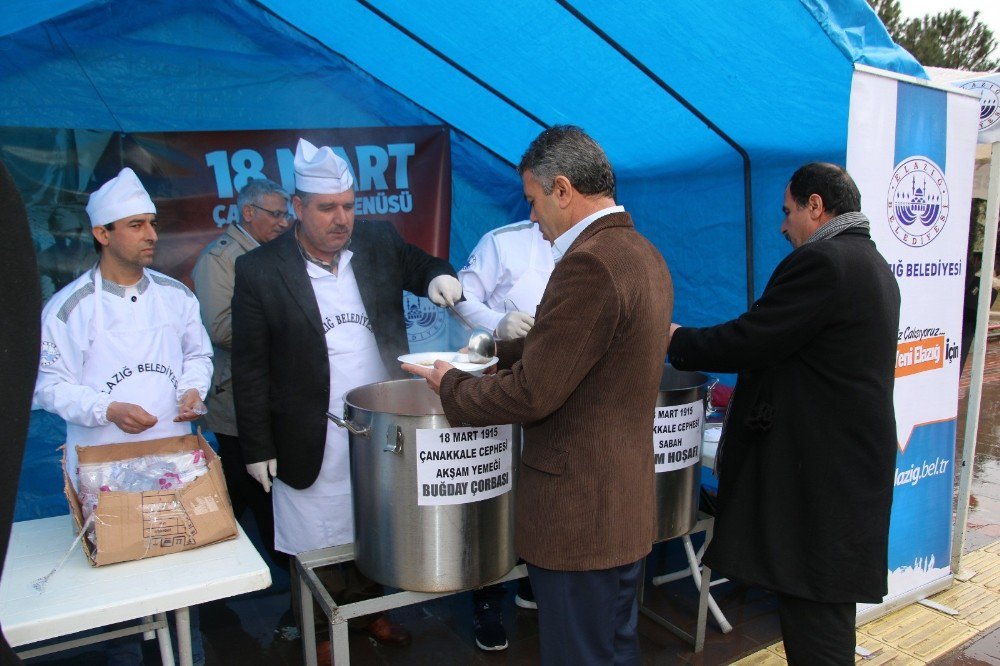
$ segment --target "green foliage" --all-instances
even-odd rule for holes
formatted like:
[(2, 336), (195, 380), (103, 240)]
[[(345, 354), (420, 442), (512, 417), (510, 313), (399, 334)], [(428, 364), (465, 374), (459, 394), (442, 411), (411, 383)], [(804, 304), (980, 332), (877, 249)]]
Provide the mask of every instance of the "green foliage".
[(905, 21), (902, 17), (901, 9), (898, 0), (868, 0), (869, 3), (876, 12), (889, 33), (895, 41), (902, 31)]
[(893, 40), (908, 51), (923, 65), (978, 71), (1000, 71), (1000, 59), (990, 57), (998, 46), (992, 30), (979, 20), (979, 11), (974, 11), (971, 18), (959, 10), (955, 9), (927, 15), (920, 19), (903, 19), (898, 0), (868, 0), (886, 27)]

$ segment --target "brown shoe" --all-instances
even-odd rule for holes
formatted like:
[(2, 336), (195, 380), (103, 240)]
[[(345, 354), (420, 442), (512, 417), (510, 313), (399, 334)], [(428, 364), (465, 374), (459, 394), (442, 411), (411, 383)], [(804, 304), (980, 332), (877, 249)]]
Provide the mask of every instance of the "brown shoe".
[(330, 641), (326, 640), (317, 643), (316, 653), (317, 659), (317, 663), (321, 665), (331, 664), (331, 648)]
[(387, 614), (382, 614), (376, 619), (372, 621), (365, 627), (365, 631), (377, 641), (383, 645), (396, 646), (408, 646), (412, 641), (412, 637), (410, 632), (404, 627), (392, 621)]

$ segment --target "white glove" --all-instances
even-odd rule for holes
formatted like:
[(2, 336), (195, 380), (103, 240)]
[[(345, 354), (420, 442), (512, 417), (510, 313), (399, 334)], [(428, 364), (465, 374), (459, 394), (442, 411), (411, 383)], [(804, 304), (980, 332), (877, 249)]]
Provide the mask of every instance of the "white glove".
[(461, 299), (463, 291), (461, 284), (456, 278), (449, 275), (439, 275), (432, 280), (428, 286), (428, 298), (434, 303), (439, 306), (444, 307), (453, 305)]
[(277, 464), (276, 459), (269, 459), (269, 460), (252, 463), (246, 465), (247, 473), (254, 479), (261, 484), (265, 491), (269, 493), (271, 488), (271, 478), (276, 476)]
[(506, 314), (499, 322), (496, 328), (496, 334), (498, 339), (507, 340), (512, 340), (526, 336), (527, 332), (534, 326), (534, 317), (524, 312), (518, 311), (513, 311)]

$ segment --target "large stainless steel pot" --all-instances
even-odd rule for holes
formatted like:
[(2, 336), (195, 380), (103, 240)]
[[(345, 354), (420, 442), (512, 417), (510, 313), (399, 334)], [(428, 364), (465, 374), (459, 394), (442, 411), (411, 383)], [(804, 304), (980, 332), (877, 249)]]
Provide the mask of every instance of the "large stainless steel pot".
[(493, 498), (460, 504), (419, 506), (417, 430), (450, 428), (438, 396), (431, 391), (423, 379), (404, 379), (361, 386), (345, 394), (344, 419), (328, 414), (335, 423), (349, 429), (355, 532), (355, 560), (362, 573), (382, 584), (413, 591), (446, 592), (480, 586), (507, 573), (517, 563), (513, 545), (514, 491), (521, 444), (520, 426), (513, 425), (511, 441), (511, 490)]
[[(654, 427), (654, 453), (657, 465), (678, 468), (656, 473), (657, 542), (687, 534), (697, 522), (701, 472), (700, 452), (704, 428), (704, 416), (707, 410), (709, 390), (713, 381), (704, 373), (680, 371), (667, 364), (662, 373), (656, 408), (676, 408), (670, 417), (656, 422), (660, 424), (659, 433)], [(665, 446), (671, 441), (687, 436), (685, 447)], [(698, 448), (696, 456), (688, 444), (696, 439)], [(672, 413), (672, 409), (658, 413)], [(696, 426), (694, 422), (697, 417), (700, 421)]]

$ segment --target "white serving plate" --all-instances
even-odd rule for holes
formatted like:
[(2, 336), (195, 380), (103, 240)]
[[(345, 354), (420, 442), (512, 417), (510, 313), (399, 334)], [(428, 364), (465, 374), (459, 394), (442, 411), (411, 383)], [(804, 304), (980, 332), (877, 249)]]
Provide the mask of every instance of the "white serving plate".
[(494, 357), (485, 363), (473, 363), (468, 361), (468, 354), (447, 351), (439, 352), (426, 352), (406, 354), (398, 357), (399, 362), (431, 367), (436, 360), (442, 360), (451, 364), (460, 370), (473, 374), (480, 375), (482, 371), (498, 363), (498, 357)]

